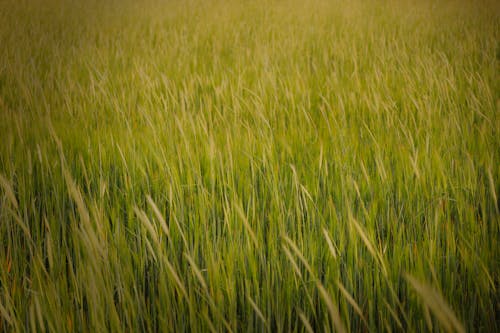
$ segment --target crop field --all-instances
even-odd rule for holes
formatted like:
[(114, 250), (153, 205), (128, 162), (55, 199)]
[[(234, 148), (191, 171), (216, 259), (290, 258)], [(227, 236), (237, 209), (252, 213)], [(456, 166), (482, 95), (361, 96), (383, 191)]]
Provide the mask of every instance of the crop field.
[(301, 0), (148, 0), (140, 1), (0, 0), (0, 332), (423, 332), (499, 332), (500, 326), (500, 7), (499, 1), (431, 0)]

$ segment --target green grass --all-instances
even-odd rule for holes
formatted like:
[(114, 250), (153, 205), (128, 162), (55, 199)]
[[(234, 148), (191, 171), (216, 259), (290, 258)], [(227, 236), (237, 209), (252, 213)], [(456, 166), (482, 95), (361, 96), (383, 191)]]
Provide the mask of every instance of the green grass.
[(274, 331), (499, 331), (500, 196), (500, 8), (497, 1), (153, 1), (4, 1), (0, 5), (0, 331), (94, 332), (113, 331)]

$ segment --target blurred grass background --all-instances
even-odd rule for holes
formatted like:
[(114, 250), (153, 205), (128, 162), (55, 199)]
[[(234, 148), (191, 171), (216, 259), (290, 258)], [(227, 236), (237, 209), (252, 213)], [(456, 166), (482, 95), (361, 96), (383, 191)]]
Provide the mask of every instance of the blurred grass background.
[(499, 81), (499, 4), (494, 1), (218, 1), (3, 1), (0, 9), (0, 331), (275, 331), (498, 331), (500, 146)]

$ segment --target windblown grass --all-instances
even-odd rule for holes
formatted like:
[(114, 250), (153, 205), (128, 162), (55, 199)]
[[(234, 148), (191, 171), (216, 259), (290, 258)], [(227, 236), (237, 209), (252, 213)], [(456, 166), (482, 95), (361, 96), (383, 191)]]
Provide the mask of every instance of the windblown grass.
[(499, 55), (500, 35), (499, 7), (496, 1), (175, 1), (24, 1), (0, 1), (0, 331), (173, 331), (271, 331), (499, 331), (498, 316), (499, 297), (500, 171)]

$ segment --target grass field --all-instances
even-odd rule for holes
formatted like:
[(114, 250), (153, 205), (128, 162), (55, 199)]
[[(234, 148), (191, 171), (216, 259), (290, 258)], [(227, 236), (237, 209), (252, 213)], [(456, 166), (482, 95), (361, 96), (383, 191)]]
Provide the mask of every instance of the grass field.
[(0, 331), (92, 332), (117, 331), (203, 332), (442, 331), (500, 331), (500, 211), (500, 4), (496, 1), (330, 1), (160, 0), (135, 1), (4, 0), (0, 2)]

